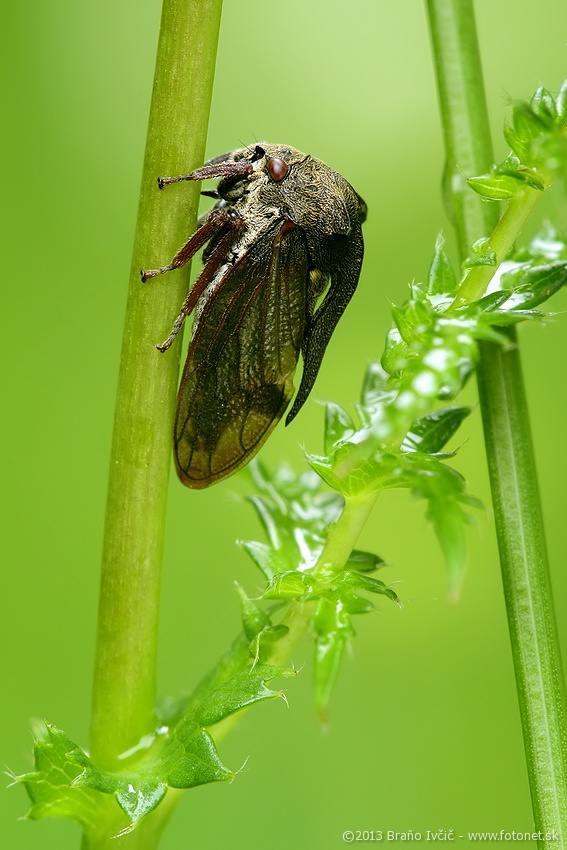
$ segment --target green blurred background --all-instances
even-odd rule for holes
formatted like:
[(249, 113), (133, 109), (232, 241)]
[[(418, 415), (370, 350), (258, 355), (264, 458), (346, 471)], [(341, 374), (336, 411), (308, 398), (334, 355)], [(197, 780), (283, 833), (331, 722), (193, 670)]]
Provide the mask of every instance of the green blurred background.
[[(103, 0), (95, 4), (31, 0), (4, 11), (3, 220), (3, 484), (2, 761), (18, 773), (31, 768), (29, 716), (44, 716), (86, 746), (102, 527), (118, 356), (160, 12), (160, 0)], [(376, 615), (358, 619), (358, 633), (332, 700), (330, 730), (320, 731), (312, 705), (308, 651), (297, 653), (301, 674), (287, 686), (289, 708), (277, 701), (251, 711), (220, 749), (226, 764), (237, 768), (250, 757), (234, 784), (202, 787), (187, 794), (163, 839), (163, 848), (339, 848), (343, 830), (531, 830), (532, 819), (477, 410), (462, 430), (457, 464), (487, 508), (470, 532), (470, 563), (460, 605), (448, 605), (442, 559), (421, 504), (402, 492), (383, 496), (360, 542), (389, 561), (383, 576), (406, 602), (402, 611), (384, 601)], [(439, 193), (443, 155), (424, 4), (418, 0), (354, 0), (344, 4), (299, 0), (225, 0), (207, 152), (211, 155), (260, 139), (285, 142), (318, 156), (344, 175), (368, 202), (367, 254), (359, 289), (331, 344), (312, 398), (290, 428), (279, 427), (261, 454), (264, 462), (302, 468), (301, 445), (320, 451), (324, 398), (349, 406), (357, 397), (365, 366), (381, 353), (391, 303), (404, 299), (408, 282), (426, 275), (438, 229), (449, 231)], [(259, 526), (242, 496), (251, 490), (245, 472), (207, 491), (190, 493), (172, 477), (165, 560), (159, 677), (160, 693), (175, 693), (194, 685), (240, 627), (234, 579), (254, 594), (260, 578), (234, 540), (258, 538)], [(511, 97), (528, 97), (540, 82), (556, 91), (567, 72), (565, 0), (539, 0), (531, 9), (512, 0), (478, 0), (478, 27), (497, 157), (506, 153), (500, 132)], [(565, 556), (565, 463), (564, 315), (546, 325), (522, 328), (521, 337), (562, 641), (567, 639)], [(1, 844), (7, 848), (75, 848), (80, 840), (77, 825), (68, 822), (19, 823), (28, 805), (23, 790), (15, 787), (1, 794)], [(548, 200), (545, 212), (566, 227), (564, 200)], [(566, 310), (564, 292), (552, 307)]]

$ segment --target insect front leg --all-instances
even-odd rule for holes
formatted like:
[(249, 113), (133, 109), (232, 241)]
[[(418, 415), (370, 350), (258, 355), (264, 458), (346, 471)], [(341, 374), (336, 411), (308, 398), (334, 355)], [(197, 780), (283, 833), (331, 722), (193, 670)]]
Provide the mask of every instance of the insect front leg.
[[(215, 236), (227, 219), (227, 213), (217, 206), (211, 212), (204, 223), (181, 249), (177, 253), (169, 264), (161, 268), (149, 270), (141, 270), (141, 277), (143, 282), (149, 279), (185, 265), (205, 243)], [(187, 175), (165, 178), (158, 178), (158, 185), (161, 190), (167, 184), (192, 180), (199, 181), (211, 178), (218, 178), (236, 176), (246, 176), (252, 173), (254, 167), (252, 163), (247, 161), (230, 162), (214, 160)], [(218, 192), (202, 192), (211, 196), (219, 198)]]
[(245, 161), (233, 162), (228, 162), (212, 162), (205, 165), (186, 175), (164, 178), (158, 178), (158, 185), (161, 190), (166, 185), (178, 182), (194, 180), (198, 181), (212, 178), (214, 179), (225, 176), (229, 176), (240, 175), (245, 176), (251, 174), (253, 170), (253, 164)]

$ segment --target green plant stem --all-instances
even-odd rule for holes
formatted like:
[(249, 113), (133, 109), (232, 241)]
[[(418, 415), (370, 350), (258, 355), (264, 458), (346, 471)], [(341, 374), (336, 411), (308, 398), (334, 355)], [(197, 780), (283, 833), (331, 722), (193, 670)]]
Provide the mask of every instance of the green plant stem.
[(536, 828), (541, 831), (556, 830), (562, 837), (561, 843), (541, 841), (540, 847), (567, 846), (567, 767), (565, 763), (567, 744), (562, 673), (545, 545), (543, 533), (534, 533), (533, 528), (543, 528), (534, 456), (531, 441), (522, 438), (530, 423), (522, 384), (519, 348), (514, 345), (508, 350), (490, 345), (489, 357), (484, 351), (478, 369), (479, 392), (486, 440), (493, 448), (487, 454), (490, 478), (499, 482), (493, 489), (493, 505), (497, 523), (502, 523), (502, 516), (513, 533), (498, 535), (505, 595)]
[[(484, 342), (480, 347), (480, 362), (477, 374), (503, 582), (536, 830), (540, 832), (539, 848), (567, 846), (567, 786), (565, 696), (531, 437), (516, 334), (508, 330), (510, 345), (506, 348)], [(495, 229), (495, 205), (485, 203), (464, 185), (464, 177), (485, 173), (493, 163), (473, 10), (471, 0), (427, 0), (448, 161), (445, 184), (462, 259), (474, 241)], [(524, 207), (516, 208), (515, 225), (509, 225), (515, 207), (508, 208), (508, 223), (503, 226), (502, 251), (529, 213), (528, 200), (536, 199), (527, 192)], [(549, 840), (554, 831), (560, 836), (558, 841)], [(468, 297), (481, 293), (466, 290)]]
[(469, 303), (482, 297), (497, 268), (509, 253), (532, 211), (542, 195), (542, 191), (532, 188), (526, 188), (509, 201), (504, 212), (483, 248), (483, 252), (494, 252), (496, 260), (495, 266), (474, 266), (465, 277), (456, 295), (453, 306), (458, 307)]
[(330, 567), (344, 566), (349, 558), (375, 504), (379, 495), (378, 491), (351, 497), (346, 499), (344, 508), (338, 521), (329, 531), (325, 545), (318, 559), (314, 571)]
[(142, 284), (139, 270), (163, 265), (187, 239), (195, 223), (199, 185), (182, 184), (177, 191), (159, 191), (156, 177), (186, 173), (203, 162), (222, 0), (164, 0), (132, 263), (117, 394), (104, 541), (94, 682), (91, 745), (92, 758), (105, 769), (117, 770), (119, 754), (133, 746), (154, 727), (154, 714), (159, 595), (166, 499), (170, 463), (172, 426), (179, 361), (179, 343), (166, 355), (159, 354), (154, 346), (166, 337), (188, 287), (188, 269)]

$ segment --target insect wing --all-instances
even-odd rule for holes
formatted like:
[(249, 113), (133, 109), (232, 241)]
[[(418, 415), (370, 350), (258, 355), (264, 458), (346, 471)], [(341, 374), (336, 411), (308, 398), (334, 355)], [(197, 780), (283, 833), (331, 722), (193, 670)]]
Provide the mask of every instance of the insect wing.
[(232, 474), (249, 461), (265, 441), (281, 417), (294, 393), (293, 377), (302, 345), (305, 325), (308, 278), (308, 256), (303, 231), (280, 219), (267, 233), (256, 239), (243, 256), (221, 274), (212, 294), (205, 293), (203, 306), (198, 305), (198, 314), (179, 391), (174, 436), (174, 449), (177, 472), (183, 483), (192, 488), (204, 488)]

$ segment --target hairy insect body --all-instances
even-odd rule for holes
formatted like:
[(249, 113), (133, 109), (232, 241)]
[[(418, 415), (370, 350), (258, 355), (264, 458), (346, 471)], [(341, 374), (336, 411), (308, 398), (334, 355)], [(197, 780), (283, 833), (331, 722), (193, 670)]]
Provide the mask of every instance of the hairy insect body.
[(197, 231), (166, 268), (142, 273), (143, 280), (186, 263), (203, 245), (203, 271), (189, 293), (170, 336), (159, 350), (167, 350), (187, 315), (194, 311), (192, 337), (179, 391), (174, 433), (174, 451), (178, 476), (189, 487), (202, 489), (236, 472), (257, 452), (286, 410), (294, 394), (293, 378), (301, 351), (303, 359), (302, 381), (285, 424), (294, 418), (311, 391), (332, 332), (356, 288), (363, 256), (362, 226), (367, 207), (347, 181), (323, 163), (290, 147), (263, 143), (219, 156), (187, 177), (161, 179), (160, 185), (185, 179), (221, 178), (213, 195), (219, 201), (200, 221)]

